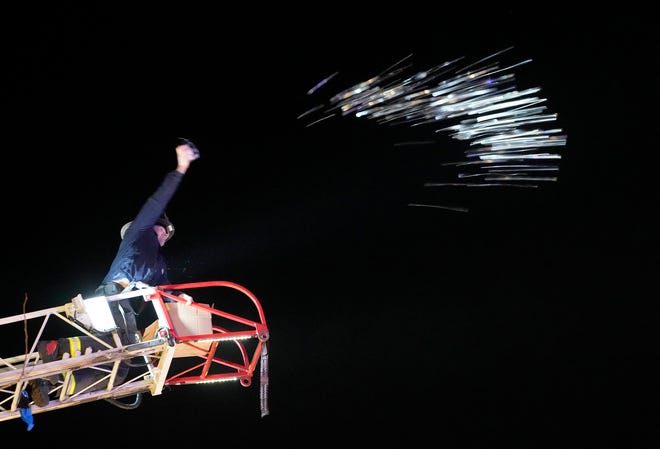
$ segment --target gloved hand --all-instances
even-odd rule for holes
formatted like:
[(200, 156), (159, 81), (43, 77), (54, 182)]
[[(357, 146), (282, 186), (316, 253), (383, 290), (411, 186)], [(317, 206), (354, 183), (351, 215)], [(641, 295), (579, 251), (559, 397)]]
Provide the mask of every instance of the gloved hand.
[(24, 389), (21, 393), (21, 397), (19, 401), (18, 405), (20, 409), (20, 414), (21, 418), (27, 425), (27, 430), (29, 431), (33, 429), (34, 425), (33, 415), (32, 414), (30, 404), (30, 399), (28, 394)]

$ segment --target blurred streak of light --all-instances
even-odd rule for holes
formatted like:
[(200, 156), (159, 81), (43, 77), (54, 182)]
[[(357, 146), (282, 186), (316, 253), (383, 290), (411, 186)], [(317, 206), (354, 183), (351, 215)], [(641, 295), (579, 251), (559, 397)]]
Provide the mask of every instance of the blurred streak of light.
[(328, 115), (308, 124), (308, 125), (305, 126), (308, 127), (315, 125), (315, 124), (328, 119), (334, 116), (335, 115)]
[(523, 184), (507, 183), (460, 183), (452, 182), (434, 183), (428, 182), (423, 185), (429, 187), (452, 187), (456, 186), (475, 187), (494, 187), (505, 186), (512, 187), (533, 188), (537, 188), (538, 185)]
[(321, 104), (306, 111), (301, 114), (297, 117), (299, 119), (316, 111), (323, 108), (325, 106)]
[(469, 209), (464, 207), (455, 207), (447, 206), (435, 205), (416, 203), (409, 203), (408, 206), (416, 207), (420, 207), (437, 208), (455, 211), (462, 212), (469, 212)]
[(381, 76), (384, 73), (386, 73), (406, 60), (412, 57), (413, 55), (412, 53), (407, 56), (403, 58), (397, 62), (393, 64), (381, 72)]
[[(489, 187), (504, 186), (537, 187), (526, 182), (556, 182), (558, 176), (530, 176), (531, 171), (559, 171), (559, 165), (549, 165), (547, 161), (561, 159), (561, 154), (545, 152), (548, 147), (558, 148), (566, 145), (567, 137), (561, 128), (542, 129), (543, 124), (557, 121), (558, 114), (547, 112), (546, 99), (539, 97), (540, 87), (517, 90), (516, 77), (511, 70), (533, 61), (529, 58), (503, 67), (494, 59), (514, 48), (509, 47), (461, 67), (456, 64), (466, 58), (457, 58), (412, 74), (405, 74), (411, 65), (401, 67), (412, 55), (408, 55), (377, 75), (343, 90), (329, 98), (330, 110), (337, 111), (337, 115), (375, 120), (378, 124), (403, 125), (413, 128), (443, 124), (435, 133), (448, 133), (452, 139), (469, 142), (463, 153), (465, 160), (446, 163), (441, 165), (468, 168), (475, 171), (454, 174), (459, 178), (470, 177), (481, 179), (481, 183), (464, 184), (444, 183), (426, 183), (425, 186), (460, 185)], [(395, 147), (439, 143), (431, 140), (412, 140), (395, 144)], [(326, 116), (307, 125), (311, 126), (330, 117)], [(330, 77), (321, 81), (315, 87), (326, 84)], [(492, 170), (496, 161), (499, 172)], [(510, 181), (502, 184), (488, 181)], [(546, 161), (542, 166), (535, 161)], [(518, 163), (501, 164), (507, 161)]]
[(334, 72), (333, 74), (327, 77), (319, 82), (314, 86), (310, 89), (308, 90), (307, 95), (311, 95), (333, 78), (340, 72)]

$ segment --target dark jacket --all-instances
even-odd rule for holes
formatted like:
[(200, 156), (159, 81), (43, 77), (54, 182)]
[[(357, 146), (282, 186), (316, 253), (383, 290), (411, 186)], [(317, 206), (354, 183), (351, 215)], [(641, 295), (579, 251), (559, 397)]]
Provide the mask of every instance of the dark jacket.
[(108, 272), (103, 280), (103, 284), (122, 279), (127, 279), (131, 282), (142, 282), (152, 286), (169, 284), (167, 273), (167, 265), (161, 250), (156, 234), (153, 230), (153, 226), (164, 213), (168, 204), (181, 182), (183, 174), (174, 170), (167, 174), (159, 187), (146, 201), (128, 228), (123, 238)]

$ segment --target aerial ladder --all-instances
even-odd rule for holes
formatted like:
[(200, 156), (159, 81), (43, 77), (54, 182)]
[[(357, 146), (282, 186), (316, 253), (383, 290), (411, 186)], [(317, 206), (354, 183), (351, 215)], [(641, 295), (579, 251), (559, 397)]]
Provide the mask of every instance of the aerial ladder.
[[(217, 382), (237, 381), (244, 387), (251, 387), (255, 370), (259, 367), (261, 417), (268, 415), (268, 347), (269, 333), (261, 303), (248, 289), (236, 283), (224, 281), (206, 281), (192, 283), (152, 286), (139, 283), (117, 295), (83, 298), (80, 294), (64, 305), (20, 314), (0, 319), (0, 329), (5, 338), (15, 334), (17, 341), (24, 341), (24, 351), (11, 357), (0, 347), (0, 421), (30, 416), (100, 400), (128, 409), (138, 407), (143, 394), (161, 395), (165, 387)], [(127, 299), (136, 302), (144, 301), (143, 308), (153, 307), (153, 321), (137, 332), (136, 343), (123, 345), (109, 306), (111, 302)], [(58, 360), (44, 361), (37, 350), (39, 341), (71, 336), (88, 336), (97, 340), (103, 349), (66, 354)], [(31, 379), (60, 378), (50, 391), (50, 403), (39, 407), (27, 398), (26, 391)], [(100, 381), (81, 391), (69, 394), (68, 384), (76, 370), (93, 369), (106, 373)], [(131, 365), (129, 375), (120, 381), (116, 375), (120, 362)], [(109, 333), (113, 338), (100, 339), (98, 335)], [(173, 293), (185, 291), (184, 295)]]

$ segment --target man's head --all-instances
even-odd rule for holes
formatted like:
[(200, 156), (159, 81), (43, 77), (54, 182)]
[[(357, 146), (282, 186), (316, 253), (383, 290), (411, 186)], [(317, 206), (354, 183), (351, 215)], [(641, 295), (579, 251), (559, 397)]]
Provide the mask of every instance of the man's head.
[(162, 213), (164, 214), (156, 221), (155, 225), (163, 227), (168, 236), (167, 240), (168, 240), (174, 235), (175, 229), (172, 223), (166, 213)]
[[(165, 212), (156, 222), (153, 227), (154, 231), (158, 238), (160, 245), (162, 246), (169, 240), (173, 237), (175, 230), (174, 226)], [(132, 221), (122, 226), (120, 233), (122, 240), (126, 232), (130, 226)]]

